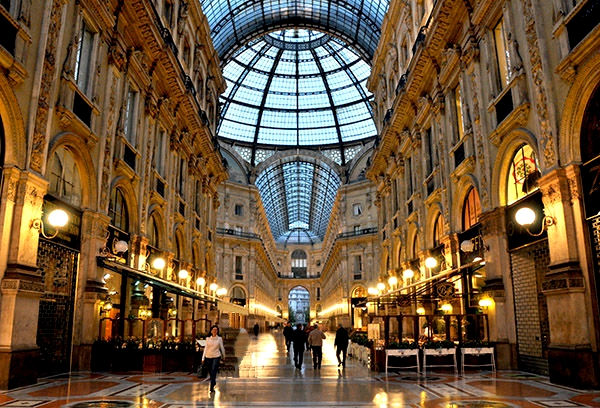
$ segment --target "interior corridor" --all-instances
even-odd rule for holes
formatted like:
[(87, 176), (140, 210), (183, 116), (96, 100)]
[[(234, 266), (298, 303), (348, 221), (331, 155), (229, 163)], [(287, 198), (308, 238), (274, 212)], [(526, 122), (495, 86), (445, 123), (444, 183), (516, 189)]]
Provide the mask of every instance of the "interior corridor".
[(547, 378), (522, 372), (504, 371), (493, 373), (489, 371), (471, 370), (465, 375), (454, 375), (453, 371), (428, 371), (425, 376), (413, 370), (397, 371), (386, 374), (370, 371), (364, 364), (353, 358), (349, 358), (345, 369), (339, 369), (333, 346), (334, 332), (327, 332), (323, 350), (323, 361), (321, 370), (314, 370), (309, 352), (305, 353), (303, 370), (296, 370), (293, 364), (293, 352), (287, 353), (281, 332), (262, 333), (257, 337), (243, 333), (236, 344), (235, 351), (239, 361), (234, 370), (219, 373), (215, 394), (209, 393), (209, 381), (197, 378), (194, 373), (174, 372), (151, 374), (138, 372), (120, 373), (101, 373), (79, 372), (39, 379), (38, 384), (0, 393), (0, 407), (121, 407), (237, 407), (260, 406), (283, 407), (309, 407), (332, 406), (355, 407), (572, 407), (586, 406), (600, 407), (600, 391), (585, 392), (550, 384)]

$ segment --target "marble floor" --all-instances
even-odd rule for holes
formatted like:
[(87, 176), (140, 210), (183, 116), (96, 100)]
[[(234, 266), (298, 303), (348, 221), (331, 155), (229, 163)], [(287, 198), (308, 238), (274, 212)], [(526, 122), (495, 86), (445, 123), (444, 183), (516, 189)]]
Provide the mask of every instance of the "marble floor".
[(357, 359), (349, 358), (345, 369), (338, 368), (333, 345), (333, 333), (329, 333), (324, 345), (323, 365), (320, 370), (313, 370), (309, 353), (305, 353), (305, 364), (301, 370), (295, 370), (291, 356), (286, 352), (281, 333), (261, 333), (258, 338), (244, 333), (236, 348), (239, 359), (235, 371), (220, 372), (215, 393), (209, 393), (209, 382), (198, 378), (193, 373), (171, 372), (152, 374), (137, 372), (124, 373), (76, 372), (40, 379), (37, 384), (8, 391), (0, 391), (0, 407), (23, 407), (122, 408), (135, 407), (146, 408), (169, 407), (332, 407), (445, 407), (449, 408), (472, 407), (600, 407), (600, 390), (582, 391), (550, 384), (548, 378), (517, 371), (482, 371), (475, 369), (456, 376), (453, 371), (428, 371), (425, 376), (410, 370), (385, 373), (373, 372)]

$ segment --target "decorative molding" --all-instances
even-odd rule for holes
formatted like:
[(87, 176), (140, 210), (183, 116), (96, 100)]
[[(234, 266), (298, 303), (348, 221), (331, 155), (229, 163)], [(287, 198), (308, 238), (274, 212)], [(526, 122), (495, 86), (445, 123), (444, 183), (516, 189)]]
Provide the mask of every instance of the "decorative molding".
[(541, 145), (544, 161), (544, 167), (548, 168), (554, 166), (557, 161), (553, 130), (548, 107), (548, 100), (544, 70), (539, 41), (536, 29), (535, 14), (533, 9), (532, 0), (524, 0), (523, 5), (525, 17), (525, 31), (527, 42), (527, 47), (529, 54), (536, 111), (540, 129), (540, 147)]

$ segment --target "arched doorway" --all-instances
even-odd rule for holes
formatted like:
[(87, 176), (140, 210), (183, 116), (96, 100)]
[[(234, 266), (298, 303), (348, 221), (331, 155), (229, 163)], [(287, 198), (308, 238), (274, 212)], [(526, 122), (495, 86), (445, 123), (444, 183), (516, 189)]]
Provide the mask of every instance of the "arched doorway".
[(308, 290), (302, 286), (296, 286), (290, 290), (288, 297), (289, 321), (293, 323), (297, 323), (308, 324), (310, 321), (310, 294)]

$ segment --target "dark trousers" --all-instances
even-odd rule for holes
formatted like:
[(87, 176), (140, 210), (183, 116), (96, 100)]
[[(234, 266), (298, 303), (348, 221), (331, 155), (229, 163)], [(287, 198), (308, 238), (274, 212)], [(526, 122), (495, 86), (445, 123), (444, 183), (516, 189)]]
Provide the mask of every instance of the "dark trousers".
[(315, 345), (311, 346), (311, 347), (313, 359), (313, 366), (316, 370), (316, 368), (321, 368), (322, 356), (322, 346), (313, 346)]
[(289, 351), (291, 346), (291, 340), (290, 340), (286, 338), (285, 340), (286, 350)]
[(209, 370), (210, 380), (210, 387), (211, 391), (213, 390), (216, 384), (216, 379), (219, 366), (221, 357), (217, 357), (215, 358), (205, 358), (205, 363), (207, 366)]
[(294, 355), (294, 361), (295, 367), (300, 368), (302, 368), (301, 367), (303, 363), (303, 359), (304, 351), (305, 351), (304, 346), (297, 345), (296, 343), (293, 343)]
[[(346, 360), (347, 348), (345, 347), (340, 347), (338, 346), (336, 350), (336, 356), (339, 364), (342, 364), (344, 367), (345, 365)], [(342, 355), (342, 358), (340, 358), (340, 355)]]

